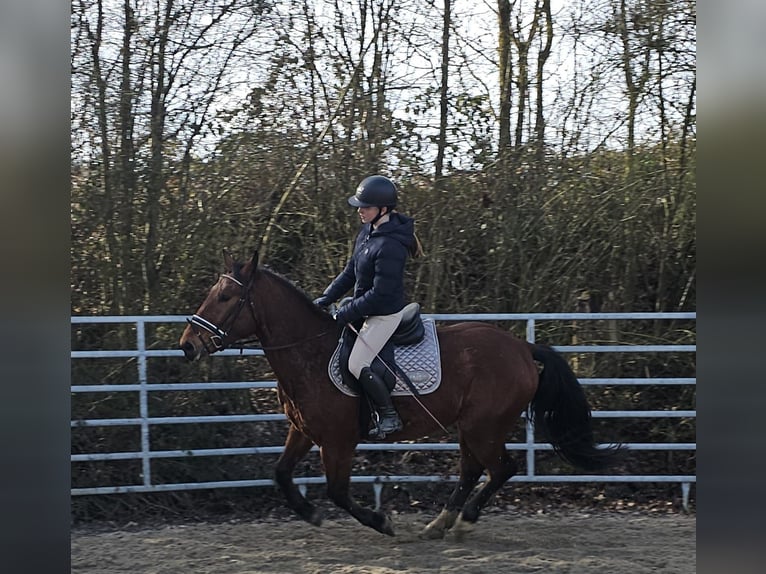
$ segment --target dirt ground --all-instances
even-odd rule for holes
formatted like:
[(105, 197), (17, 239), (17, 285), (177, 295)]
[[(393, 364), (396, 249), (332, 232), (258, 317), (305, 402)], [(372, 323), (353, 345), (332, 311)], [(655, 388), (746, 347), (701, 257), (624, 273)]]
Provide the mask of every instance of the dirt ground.
[(220, 523), (203, 522), (149, 527), (134, 525), (117, 529), (75, 527), (72, 532), (72, 574), (243, 574), (266, 573), (293, 574), (390, 574), (399, 572), (509, 574), (530, 572), (637, 574), (647, 572), (696, 573), (696, 516), (683, 514), (653, 515), (641, 512), (573, 511), (524, 515), (504, 510), (489, 511), (461, 541), (449, 536), (441, 540), (421, 540), (417, 533), (435, 516), (430, 513), (391, 513), (397, 535), (391, 538), (357, 524), (353, 519), (339, 516), (327, 520), (318, 528), (297, 520), (236, 520)]

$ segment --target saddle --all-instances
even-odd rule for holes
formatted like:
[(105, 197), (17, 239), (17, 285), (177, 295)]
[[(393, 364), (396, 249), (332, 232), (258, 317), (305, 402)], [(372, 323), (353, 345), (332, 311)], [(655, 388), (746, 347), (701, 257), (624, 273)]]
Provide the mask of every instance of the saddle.
[(396, 346), (412, 345), (419, 343), (423, 338), (425, 334), (425, 330), (420, 313), (420, 306), (416, 301), (405, 306), (403, 310), (403, 314), (399, 326), (389, 340)]
[[(373, 362), (370, 369), (383, 379), (393, 395), (412, 395), (412, 392), (401, 379), (408, 377), (420, 394), (427, 394), (437, 389), (441, 379), (441, 365), (435, 324), (432, 319), (425, 319), (420, 316), (420, 304), (414, 302), (405, 306), (399, 326)], [(350, 396), (359, 396), (360, 390), (357, 381), (347, 369), (348, 359), (357, 336), (351, 329), (344, 328), (339, 343), (328, 364), (328, 375), (338, 389)], [(358, 332), (363, 321), (353, 326)], [(399, 377), (393, 375), (386, 365), (392, 368)]]

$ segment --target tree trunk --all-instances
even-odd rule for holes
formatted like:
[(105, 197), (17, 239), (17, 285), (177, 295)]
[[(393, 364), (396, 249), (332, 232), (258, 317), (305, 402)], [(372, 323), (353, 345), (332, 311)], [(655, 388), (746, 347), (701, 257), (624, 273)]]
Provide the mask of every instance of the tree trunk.
[(147, 181), (146, 220), (146, 232), (143, 261), (146, 295), (145, 308), (152, 308), (152, 303), (159, 288), (158, 250), (159, 236), (160, 203), (165, 183), (163, 150), (165, 133), (166, 99), (170, 85), (166, 83), (167, 74), (166, 61), (166, 51), (174, 4), (174, 0), (166, 0), (165, 10), (164, 14), (158, 12), (156, 26), (157, 47), (153, 59), (152, 70), (156, 75), (152, 89), (150, 115), (150, 139), (151, 155)]
[(513, 75), (511, 53), (511, 24), (510, 20), (511, 10), (510, 0), (498, 0), (498, 52), (499, 92), (500, 96), (498, 125), (499, 131), (498, 158), (501, 171), (505, 176), (507, 164), (511, 153), (511, 104)]
[[(439, 132), (437, 142), (437, 153), (434, 172), (433, 193), (434, 203), (440, 197), (443, 189), (443, 167), (446, 148), (446, 135), (448, 124), (448, 80), (449, 58), (449, 44), (451, 20), (451, 0), (444, 0), (444, 9), (442, 33), (441, 58), (440, 115)], [(444, 264), (443, 250), (441, 246), (443, 235), (441, 229), (443, 223), (435, 219), (432, 223), (432, 233), (429, 238), (430, 247), (428, 271), (428, 288), (425, 301), (426, 308), (435, 310), (439, 298)]]
[[(635, 132), (638, 106), (646, 84), (649, 78), (649, 64), (651, 56), (651, 50), (647, 46), (639, 56), (643, 58), (641, 62), (636, 63), (636, 56), (630, 45), (631, 37), (631, 31), (629, 27), (628, 9), (626, 0), (620, 0), (619, 12), (616, 16), (618, 33), (622, 44), (621, 58), (628, 99), (627, 130), (627, 143), (626, 172), (629, 181), (631, 181), (635, 168)], [(639, 66), (638, 70), (634, 71), (634, 64)]]
[(448, 118), (448, 82), (449, 60), (449, 45), (451, 18), (451, 0), (444, 0), (444, 10), (442, 36), (441, 65), (440, 108), (440, 118), (439, 131), (437, 143), (437, 153), (435, 163), (434, 183), (435, 187), (440, 186), (443, 175), (443, 168), (446, 146), (446, 137)]
[(133, 226), (135, 210), (134, 204), (137, 186), (136, 165), (136, 155), (134, 143), (134, 100), (135, 92), (131, 75), (133, 30), (137, 26), (130, 0), (123, 0), (124, 17), (123, 38), (121, 60), (121, 78), (119, 108), (119, 139), (118, 152), (119, 172), (118, 181), (120, 190), (119, 207), (116, 213), (120, 223), (115, 227), (119, 230), (121, 247), (119, 258), (115, 263), (120, 270), (121, 288), (115, 295), (118, 300), (117, 305), (121, 312), (140, 312), (133, 304), (143, 299), (140, 264), (134, 253), (134, 230)]
[[(120, 250), (119, 233), (116, 224), (119, 219), (116, 215), (115, 208), (113, 169), (112, 151), (109, 136), (109, 118), (107, 112), (107, 84), (102, 72), (100, 51), (102, 42), (104, 18), (103, 1), (97, 0), (97, 20), (95, 34), (88, 26), (88, 34), (91, 44), (92, 63), (93, 67), (92, 74), (96, 83), (98, 128), (101, 152), (101, 167), (104, 202), (102, 215), (105, 227), (105, 237), (108, 253), (108, 258), (115, 261), (119, 260)], [(122, 310), (119, 296), (120, 288), (120, 277), (116, 270), (112, 269), (112, 273), (103, 275), (109, 282), (111, 286), (106, 295), (109, 314), (117, 315)]]
[(536, 84), (536, 116), (534, 129), (535, 137), (535, 153), (538, 164), (541, 164), (544, 158), (545, 142), (545, 123), (543, 97), (544, 93), (543, 88), (543, 79), (544, 67), (550, 55), (553, 41), (553, 27), (550, 0), (543, 0), (541, 7), (542, 14), (538, 14), (536, 18), (545, 17), (545, 43), (539, 53), (537, 59)]
[(522, 148), (523, 142), (523, 132), (525, 121), (526, 105), (529, 93), (529, 86), (528, 57), (529, 43), (518, 39), (515, 43), (517, 48), (518, 53), (517, 102), (517, 107), (514, 143), (515, 151), (518, 154)]

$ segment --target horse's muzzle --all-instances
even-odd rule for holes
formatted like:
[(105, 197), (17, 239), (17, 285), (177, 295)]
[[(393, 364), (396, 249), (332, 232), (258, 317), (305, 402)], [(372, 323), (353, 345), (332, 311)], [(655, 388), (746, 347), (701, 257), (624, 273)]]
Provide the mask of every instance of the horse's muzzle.
[(190, 340), (186, 340), (186, 341), (179, 345), (183, 352), (187, 360), (194, 361), (199, 358), (200, 353), (195, 346)]

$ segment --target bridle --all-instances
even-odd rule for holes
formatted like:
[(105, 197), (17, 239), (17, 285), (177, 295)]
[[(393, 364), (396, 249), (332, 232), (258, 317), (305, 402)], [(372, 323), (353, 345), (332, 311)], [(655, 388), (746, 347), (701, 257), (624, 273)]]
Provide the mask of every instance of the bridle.
[[(257, 323), (254, 307), (250, 295), (254, 277), (253, 273), (246, 285), (231, 274), (222, 274), (221, 278), (229, 279), (242, 288), (241, 294), (236, 306), (232, 307), (228, 314), (224, 318), (221, 327), (196, 314), (186, 320), (191, 327), (192, 331), (198, 338), (209, 355), (225, 348), (223, 341), (228, 335), (231, 328), (234, 324), (245, 305), (249, 307), (254, 323)], [(276, 350), (290, 348), (327, 334), (331, 330), (326, 330), (319, 333), (288, 344), (273, 346), (260, 346), (264, 350)], [(212, 349), (196, 327), (200, 327), (210, 334), (209, 341), (212, 345)], [(243, 341), (243, 345), (251, 341)]]
[[(207, 352), (210, 354), (225, 349), (223, 341), (228, 335), (229, 331), (234, 324), (245, 305), (249, 303), (249, 307), (255, 322), (255, 316), (252, 302), (250, 298), (250, 294), (253, 278), (252, 276), (246, 285), (232, 275), (228, 274), (222, 274), (221, 278), (231, 280), (242, 288), (241, 294), (236, 306), (232, 307), (229, 312), (224, 318), (220, 327), (195, 313), (191, 318), (187, 318), (187, 323), (191, 326), (194, 333), (198, 338)], [(200, 327), (210, 334), (209, 340), (212, 345), (212, 350), (211, 348), (195, 327)]]

